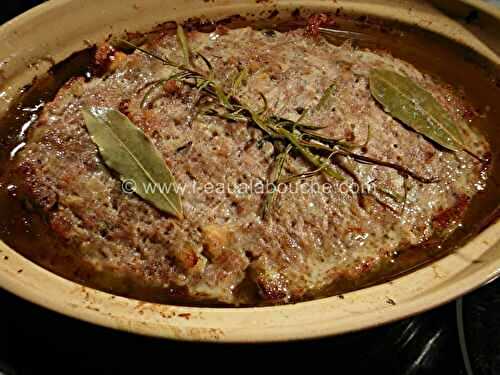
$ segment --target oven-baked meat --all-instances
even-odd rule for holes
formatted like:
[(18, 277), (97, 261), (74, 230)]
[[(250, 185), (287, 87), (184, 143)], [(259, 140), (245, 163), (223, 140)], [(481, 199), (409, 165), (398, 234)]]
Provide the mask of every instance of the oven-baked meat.
[[(283, 303), (311, 298), (341, 280), (358, 278), (376, 269), (397, 250), (423, 243), (456, 227), (471, 198), (484, 183), (481, 174), (482, 164), (465, 152), (449, 153), (393, 119), (371, 97), (367, 78), (371, 68), (385, 67), (407, 75), (431, 92), (455, 119), (462, 119), (468, 108), (455, 90), (384, 52), (353, 48), (349, 43), (337, 47), (318, 37), (309, 37), (304, 29), (273, 33), (244, 28), (211, 33), (188, 32), (191, 49), (201, 53), (212, 63), (215, 75), (228, 91), (235, 74), (245, 68), (249, 75), (238, 90), (238, 96), (256, 110), (263, 106), (260, 92), (266, 96), (271, 112), (294, 120), (311, 107), (303, 121), (325, 127), (319, 133), (358, 145), (356, 153), (400, 165), (423, 177), (440, 179), (434, 183), (422, 183), (383, 166), (357, 163), (342, 157), (335, 158), (337, 170), (347, 178), (342, 186), (320, 174), (288, 184), (288, 191), (277, 193), (275, 205), (265, 218), (260, 214), (265, 197), (258, 187), (268, 181), (278, 152), (261, 131), (243, 122), (225, 120), (202, 113), (196, 89), (168, 80), (150, 94), (143, 109), (140, 104), (152, 81), (170, 76), (172, 69), (138, 51), (127, 56), (105, 45), (97, 50), (98, 64), (106, 73), (87, 82), (82, 78), (71, 79), (45, 108), (18, 157), (12, 176), (18, 186), (18, 193), (46, 218), (52, 231), (66, 246), (65, 256), (85, 268), (84, 278), (101, 287), (130, 294), (142, 288), (154, 288), (160, 300), (178, 296), (191, 303), (215, 302), (234, 305)], [(110, 107), (122, 111), (153, 140), (174, 175), (181, 192), (185, 217), (182, 221), (160, 212), (135, 195), (122, 193), (120, 181), (106, 168), (84, 125), (81, 109), (89, 106)], [(166, 34), (143, 45), (145, 49), (181, 62), (182, 54), (174, 35)], [(285, 174), (292, 175), (315, 169), (293, 152), (285, 165)], [(466, 142), (479, 156), (488, 153), (488, 145), (482, 136), (467, 130)], [(326, 106), (314, 109), (332, 82), (337, 86)], [(120, 285), (110, 284), (105, 275), (120, 275)], [(370, 194), (356, 193), (355, 186), (372, 189)], [(346, 172), (347, 168), (355, 172), (357, 180)], [(199, 69), (207, 69), (199, 60)]]

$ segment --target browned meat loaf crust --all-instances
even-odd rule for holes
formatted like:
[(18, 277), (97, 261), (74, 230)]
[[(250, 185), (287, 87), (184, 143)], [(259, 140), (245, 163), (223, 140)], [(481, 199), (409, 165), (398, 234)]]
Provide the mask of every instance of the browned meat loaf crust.
[[(19, 155), (15, 172), (21, 194), (44, 213), (54, 233), (65, 242), (68, 255), (85, 266), (90, 280), (97, 274), (121, 275), (122, 286), (111, 285), (100, 279), (101, 287), (131, 290), (136, 286), (154, 288), (161, 295), (177, 294), (194, 303), (209, 301), (238, 305), (252, 303), (281, 303), (305, 299), (343, 278), (356, 278), (374, 269), (398, 249), (422, 243), (454, 227), (474, 194), (482, 188), (481, 164), (468, 154), (446, 152), (396, 121), (383, 111), (370, 95), (367, 77), (371, 68), (384, 67), (408, 75), (430, 91), (455, 119), (459, 119), (467, 113), (467, 106), (454, 89), (433, 79), (387, 53), (353, 48), (347, 43), (339, 47), (328, 43), (320, 37), (309, 38), (302, 29), (281, 33), (265, 33), (248, 28), (210, 33), (190, 32), (188, 36), (192, 49), (202, 53), (213, 65), (219, 81), (229, 90), (231, 80), (240, 68), (247, 67), (250, 75), (238, 94), (240, 99), (257, 109), (263, 105), (259, 92), (265, 95), (273, 112), (295, 120), (305, 108), (314, 108), (328, 87), (335, 82), (337, 90), (323, 109), (310, 111), (303, 121), (327, 127), (320, 131), (331, 137), (342, 138), (360, 145), (356, 152), (403, 166), (424, 177), (439, 177), (439, 182), (427, 184), (409, 178), (405, 179), (394, 170), (384, 167), (357, 163), (342, 157), (336, 159), (338, 171), (351, 183), (355, 180), (340, 167), (347, 166), (354, 171), (362, 185), (378, 187), (371, 195), (347, 194), (334, 187), (332, 191), (311, 191), (296, 189), (278, 195), (275, 207), (265, 220), (259, 214), (265, 197), (261, 193), (230, 190), (204, 191), (197, 188), (207, 185), (231, 187), (268, 181), (277, 152), (260, 131), (244, 123), (232, 122), (202, 114), (194, 116), (197, 91), (170, 80), (154, 92), (143, 110), (140, 105), (149, 83), (169, 76), (173, 69), (137, 51), (130, 55), (115, 53), (108, 45), (98, 49), (97, 58), (106, 74), (87, 82), (77, 77), (66, 84), (46, 107), (30, 133), (26, 147)], [(104, 165), (84, 126), (81, 109), (86, 106), (103, 106), (119, 109), (148, 135), (163, 155), (179, 186), (188, 187), (181, 193), (185, 218), (180, 220), (161, 213), (135, 195), (123, 194), (119, 181)], [(179, 62), (183, 57), (174, 35), (162, 35), (143, 47)], [(285, 167), (287, 175), (310, 171), (312, 167), (298, 155), (292, 154)], [(471, 149), (482, 156), (488, 152), (488, 145), (480, 135), (468, 130), (466, 137)], [(292, 182), (289, 186), (333, 183), (321, 174), (305, 180)]]

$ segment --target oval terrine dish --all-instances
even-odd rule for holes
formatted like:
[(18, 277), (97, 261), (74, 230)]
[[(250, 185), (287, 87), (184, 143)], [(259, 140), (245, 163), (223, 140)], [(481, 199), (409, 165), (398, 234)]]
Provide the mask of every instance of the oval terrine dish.
[[(310, 338), (363, 329), (421, 312), (457, 297), (495, 278), (500, 268), (499, 182), (500, 57), (500, 11), (481, 2), (364, 1), (107, 1), (96, 14), (97, 1), (61, 0), (44, 4), (1, 26), (0, 77), (0, 286), (37, 304), (93, 323), (147, 335), (198, 341), (253, 342)], [(473, 28), (461, 20), (460, 12), (482, 13)]]

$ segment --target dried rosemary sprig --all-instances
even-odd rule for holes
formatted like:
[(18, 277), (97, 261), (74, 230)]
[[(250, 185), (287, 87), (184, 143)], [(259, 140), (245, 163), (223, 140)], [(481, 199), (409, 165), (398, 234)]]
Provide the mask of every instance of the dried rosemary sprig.
[[(232, 81), (230, 90), (226, 91), (221, 83), (217, 81), (213, 67), (208, 59), (199, 53), (193, 53), (187, 43), (187, 39), (180, 25), (178, 31), (178, 39), (184, 54), (184, 63), (177, 63), (167, 58), (164, 58), (125, 41), (126, 44), (159, 61), (168, 66), (175, 68), (177, 72), (167, 78), (153, 82), (143, 98), (143, 105), (147, 102), (147, 98), (158, 85), (167, 80), (175, 80), (198, 90), (199, 93), (215, 100), (215, 105), (204, 112), (205, 115), (217, 116), (228, 120), (247, 123), (257, 127), (265, 133), (270, 141), (284, 143), (285, 149), (276, 156), (275, 167), (271, 176), (271, 183), (288, 182), (301, 178), (306, 178), (321, 173), (326, 176), (342, 182), (345, 178), (341, 170), (352, 176), (356, 174), (350, 170), (345, 171), (345, 166), (334, 168), (336, 156), (347, 157), (359, 163), (378, 165), (393, 169), (404, 177), (411, 177), (423, 183), (437, 182), (436, 178), (425, 178), (399, 165), (353, 153), (352, 149), (358, 147), (343, 140), (329, 138), (315, 132), (323, 127), (302, 123), (309, 110), (304, 110), (299, 119), (295, 121), (281, 117), (269, 112), (268, 101), (264, 94), (258, 93), (263, 103), (262, 110), (256, 111), (237, 97), (237, 91), (248, 77), (248, 70), (244, 68), (238, 72)], [(291, 151), (295, 151), (316, 168), (313, 171), (289, 178), (282, 178), (285, 161)], [(194, 70), (188, 66), (188, 59), (201, 58), (208, 70), (208, 74)], [(319, 110), (324, 107), (336, 88), (335, 84), (331, 84), (323, 95), (314, 110)], [(264, 215), (270, 210), (275, 200), (276, 191), (272, 190), (266, 197), (262, 211)]]
[(282, 176), (287, 157), (292, 149), (292, 145), (288, 145), (276, 158), (275, 163), (273, 170), (271, 174), (271, 186), (272, 190), (266, 194), (266, 196), (262, 210), (262, 216), (266, 216), (267, 214), (272, 208), (275, 201), (277, 190), (277, 186), (281, 181), (281, 176)]
[(185, 33), (182, 26), (179, 23), (177, 26), (177, 38), (178, 42), (181, 46), (183, 54), (184, 60), (184, 65), (187, 66), (191, 65), (192, 60), (191, 59), (192, 55), (191, 54), (191, 50)]
[(330, 85), (324, 93), (317, 105), (316, 108), (316, 110), (320, 110), (324, 108), (330, 98), (335, 91), (336, 89), (336, 84), (334, 83)]

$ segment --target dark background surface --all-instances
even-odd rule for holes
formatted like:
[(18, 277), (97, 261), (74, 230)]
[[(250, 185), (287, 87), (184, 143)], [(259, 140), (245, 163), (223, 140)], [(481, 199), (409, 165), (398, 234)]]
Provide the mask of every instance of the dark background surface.
[[(307, 366), (308, 372), (324, 371), (342, 374), (395, 374), (400, 375), (423, 374), (491, 375), (500, 373), (500, 281), (497, 280), (465, 297), (462, 302), (464, 339), (460, 341), (457, 316), (457, 303), (453, 302), (415, 317), (378, 328), (338, 337), (304, 342), (267, 345), (223, 345), (193, 344), (147, 338), (98, 327), (54, 313), (24, 301), (0, 289), (0, 375), (25, 374), (121, 374), (201, 370), (213, 372), (229, 369), (233, 372), (254, 369), (265, 372)], [(42, 1), (34, 0), (8, 0), (1, 3), (0, 24)], [(465, 344), (470, 361), (470, 369), (465, 369), (463, 353)]]
[[(195, 344), (148, 338), (111, 330), (75, 320), (46, 310), (0, 290), (0, 374), (144, 374), (152, 373), (159, 370), (163, 372), (178, 371), (179, 366), (186, 370), (220, 371), (230, 369), (233, 373), (242, 369), (270, 372), (306, 366), (309, 373), (324, 372), (338, 374), (390, 374), (401, 375), (440, 374), (469, 375), (465, 368), (458, 335), (455, 303), (451, 303), (421, 315), (382, 327), (333, 338), (293, 343), (254, 345)], [(465, 340), (470, 358), (471, 366), (475, 375), (500, 374), (500, 282), (496, 281), (465, 297), (463, 303)]]

